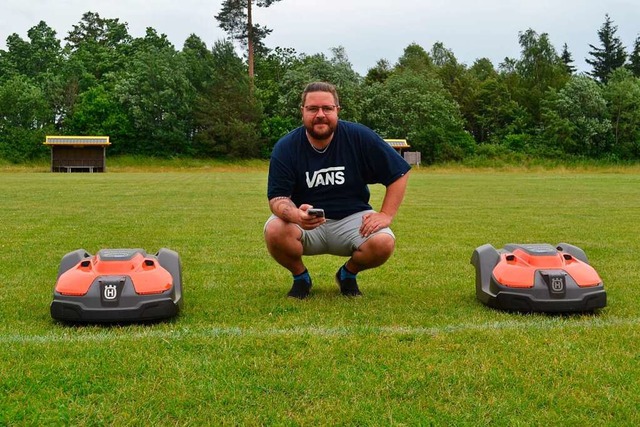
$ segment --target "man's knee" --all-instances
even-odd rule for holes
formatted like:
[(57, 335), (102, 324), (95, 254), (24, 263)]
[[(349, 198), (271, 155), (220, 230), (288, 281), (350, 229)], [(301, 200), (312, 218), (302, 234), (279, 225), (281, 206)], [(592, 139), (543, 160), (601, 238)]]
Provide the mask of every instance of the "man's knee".
[(294, 224), (286, 222), (278, 218), (274, 218), (267, 223), (264, 228), (264, 236), (267, 243), (283, 242), (289, 240), (299, 240), (301, 236), (301, 230)]
[(387, 233), (380, 233), (373, 236), (365, 242), (363, 249), (380, 258), (386, 260), (392, 255), (395, 248), (395, 238)]

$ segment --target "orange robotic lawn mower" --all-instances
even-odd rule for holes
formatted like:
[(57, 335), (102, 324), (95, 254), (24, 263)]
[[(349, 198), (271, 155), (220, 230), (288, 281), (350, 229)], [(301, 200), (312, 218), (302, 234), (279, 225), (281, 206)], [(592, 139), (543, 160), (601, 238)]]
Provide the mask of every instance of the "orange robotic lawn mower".
[(490, 243), (476, 248), (471, 259), (476, 271), (476, 296), (479, 301), (490, 307), (510, 311), (533, 312), (553, 312), (557, 313), (593, 311), (606, 306), (607, 299), (602, 279), (588, 261), (586, 254), (578, 247), (565, 243), (560, 243), (555, 246), (548, 244), (509, 244), (497, 251)]
[(178, 314), (182, 305), (182, 288), (181, 267), (179, 255), (170, 249), (162, 248), (154, 255), (147, 254), (144, 249), (103, 249), (93, 255), (81, 249), (68, 253), (62, 258), (50, 308), (51, 316), (57, 320), (71, 322), (135, 322), (152, 321), (174, 317)]

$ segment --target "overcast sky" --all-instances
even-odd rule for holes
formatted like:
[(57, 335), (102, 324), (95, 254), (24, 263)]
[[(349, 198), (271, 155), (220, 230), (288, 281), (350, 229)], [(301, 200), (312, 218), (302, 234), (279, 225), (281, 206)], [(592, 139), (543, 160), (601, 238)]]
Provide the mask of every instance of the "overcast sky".
[[(382, 58), (394, 64), (409, 44), (416, 43), (428, 51), (438, 40), (453, 52), (460, 62), (470, 65), (478, 58), (487, 57), (497, 66), (505, 57), (520, 58), (519, 33), (531, 28), (539, 34), (547, 33), (559, 53), (566, 42), (580, 71), (591, 71), (584, 61), (590, 49), (589, 44), (601, 46), (597, 34), (608, 13), (618, 29), (617, 34), (630, 53), (636, 38), (640, 35), (640, 0), (322, 0), (282, 0), (267, 8), (256, 8), (253, 21), (274, 30), (264, 43), (269, 47), (292, 47), (299, 53), (312, 54), (323, 53), (329, 56), (331, 47), (343, 46), (355, 71), (363, 75)], [(15, 32), (27, 41), (28, 30), (42, 20), (55, 30), (61, 43), (74, 25), (79, 23), (84, 12), (96, 12), (103, 18), (117, 18), (128, 25), (129, 33), (134, 37), (143, 37), (148, 26), (167, 36), (177, 49), (181, 49), (186, 38), (191, 34), (197, 34), (209, 47), (227, 35), (218, 27), (214, 17), (220, 10), (221, 0), (0, 0), (0, 49), (6, 49), (6, 38)]]

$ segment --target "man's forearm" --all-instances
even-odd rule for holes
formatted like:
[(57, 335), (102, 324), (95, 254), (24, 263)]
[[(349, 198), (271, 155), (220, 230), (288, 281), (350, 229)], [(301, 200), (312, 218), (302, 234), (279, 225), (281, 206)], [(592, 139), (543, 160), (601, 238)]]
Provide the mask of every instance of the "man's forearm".
[(284, 220), (288, 222), (294, 222), (295, 217), (294, 213), (297, 211), (297, 207), (289, 197), (282, 196), (280, 197), (275, 197), (269, 200), (269, 205), (271, 210), (273, 214)]
[(380, 212), (394, 218), (403, 200), (408, 179), (409, 171), (406, 174), (399, 178), (387, 187)]

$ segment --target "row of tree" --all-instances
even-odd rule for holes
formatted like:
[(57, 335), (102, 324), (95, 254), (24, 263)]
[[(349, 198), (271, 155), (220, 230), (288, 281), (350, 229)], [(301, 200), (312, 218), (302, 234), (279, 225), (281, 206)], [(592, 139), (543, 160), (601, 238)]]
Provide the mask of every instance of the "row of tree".
[[(132, 38), (126, 24), (88, 11), (66, 36), (64, 45), (44, 21), (28, 30), (28, 41), (13, 33), (6, 41), (7, 50), (0, 50), (0, 157), (17, 162), (48, 155), (43, 143), (46, 134), (87, 135), (109, 135), (113, 143), (109, 153), (156, 156), (243, 157), (267, 157), (276, 140), (300, 123), (300, 91), (309, 81), (322, 80), (336, 83), (341, 96), (342, 118), (366, 124), (387, 138), (407, 138), (414, 150), (421, 151), (424, 162), (459, 160), (472, 155), (500, 155), (522, 153), (538, 156), (576, 156), (640, 160), (640, 37), (628, 53), (616, 35), (617, 28), (608, 16), (597, 33), (602, 45), (593, 46), (587, 61), (593, 68), (588, 75), (577, 74), (566, 44), (559, 54), (546, 35), (530, 29), (519, 34), (521, 57), (507, 58), (496, 66), (484, 57), (468, 66), (459, 62), (452, 51), (436, 42), (429, 51), (416, 44), (408, 45), (395, 64), (381, 58), (363, 77), (354, 71), (343, 48), (332, 48), (331, 55), (298, 53), (289, 48), (268, 49), (261, 41), (271, 31), (247, 21), (247, 10), (223, 9), (216, 18), (224, 29), (250, 51), (251, 58), (239, 56), (231, 40), (215, 42), (210, 49), (197, 35), (191, 35), (178, 51), (165, 36), (148, 27), (144, 37)], [(274, 1), (263, 0), (261, 4), (266, 7)]]

